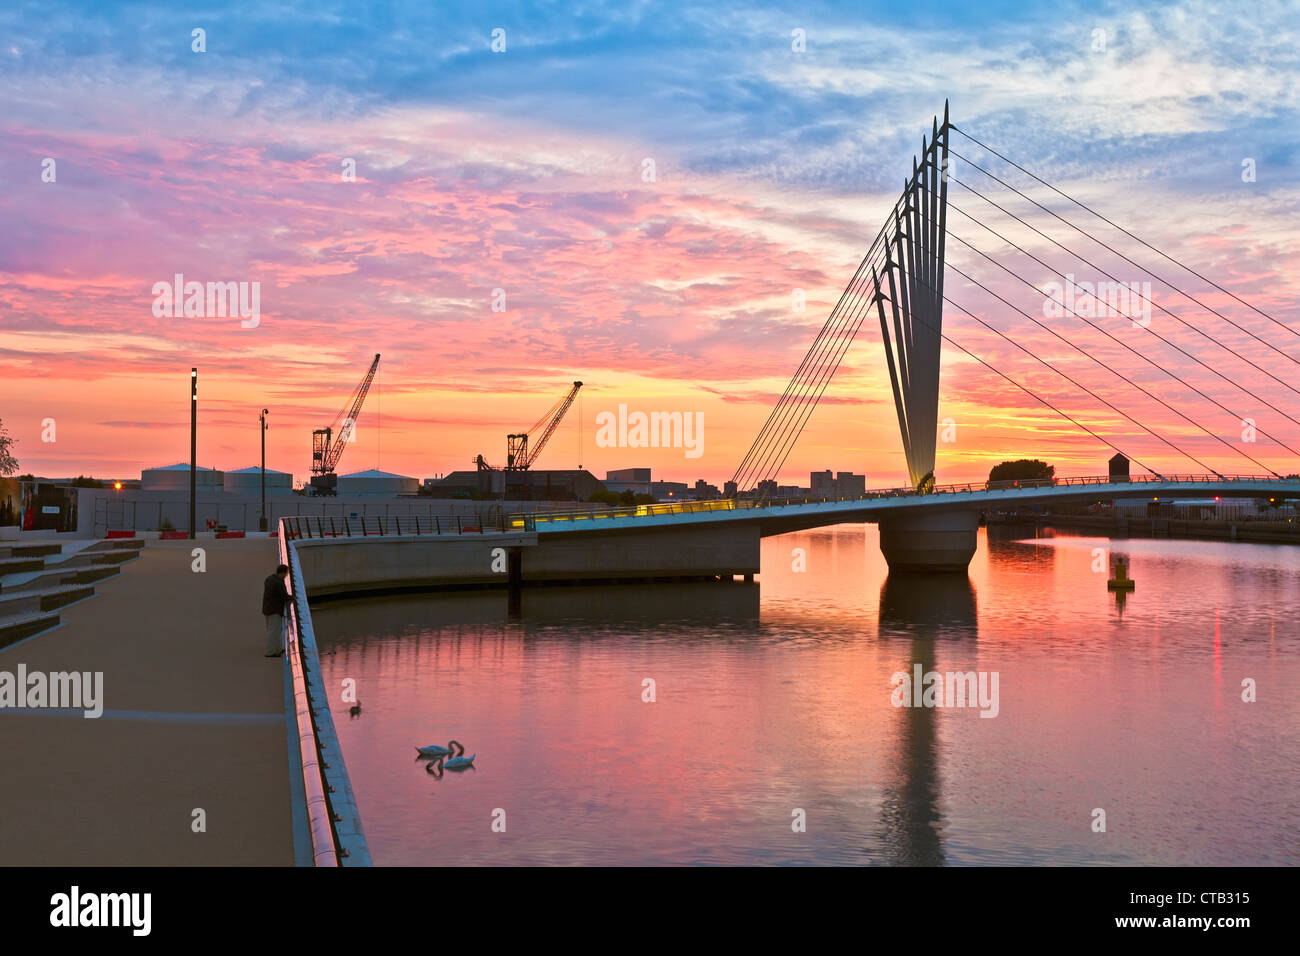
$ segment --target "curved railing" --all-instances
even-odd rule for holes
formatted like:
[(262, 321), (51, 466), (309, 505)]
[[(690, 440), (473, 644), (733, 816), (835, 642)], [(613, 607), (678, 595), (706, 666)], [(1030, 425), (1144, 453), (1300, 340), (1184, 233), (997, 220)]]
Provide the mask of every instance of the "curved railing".
[(499, 514), (488, 516), (453, 515), (407, 516), (404, 522), (401, 516), (369, 516), (337, 518), (330, 516), (288, 516), (280, 519), (283, 532), (289, 540), (308, 538), (357, 537), (400, 535), (455, 535), (492, 533), (513, 530), (506, 515)]
[(316, 866), (368, 866), (371, 861), (324, 689), (320, 681), (320, 667), (306, 591), (296, 554), (286, 523), (289, 519), (281, 519), (279, 541), (280, 561), (290, 568), (290, 597), (285, 616), (285, 655), (293, 686), (295, 716), (313, 858)]
[(550, 512), (513, 514), (503, 520), (503, 530), (534, 530), (540, 525), (601, 519), (642, 517), (656, 515), (787, 507), (791, 505), (874, 500), (905, 497), (921, 497), (958, 493), (975, 493), (1047, 487), (1066, 487), (1117, 484), (1129, 484), (1145, 486), (1196, 483), (1218, 484), (1238, 482), (1295, 484), (1300, 490), (1300, 477), (1279, 479), (1274, 476), (1216, 475), (1145, 475), (1127, 478), (1101, 476), (978, 482), (937, 486), (927, 493), (908, 488), (873, 489), (856, 496), (813, 496), (778, 498), (743, 497), (696, 501), (687, 501)]

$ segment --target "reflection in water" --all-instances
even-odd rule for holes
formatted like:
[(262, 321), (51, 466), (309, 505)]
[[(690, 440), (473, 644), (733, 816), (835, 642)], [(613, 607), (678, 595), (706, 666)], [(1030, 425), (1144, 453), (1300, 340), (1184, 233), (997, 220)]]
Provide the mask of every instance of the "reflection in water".
[[(936, 709), (923, 707), (899, 708), (897, 778), (888, 782), (881, 810), (891, 863), (903, 865), (938, 865), (944, 862), (939, 806), (939, 747)], [(978, 630), (976, 598), (973, 585), (967, 575), (939, 574), (890, 574), (880, 589), (880, 636), (910, 635), (909, 663), (921, 665), (922, 673), (936, 669), (935, 641), (941, 638), (975, 638)]]
[[(759, 583), (525, 589), (513, 615), (505, 591), (419, 595), (320, 604), (313, 609), (326, 686), (354, 678), (366, 709), (356, 720), (335, 720), (373, 855), (379, 864), (1132, 864), (1206, 865), (1299, 863), (1300, 722), (1286, 693), (1260, 693), (1256, 703), (1240, 702), (1242, 678), (1276, 689), (1300, 683), (1300, 547), (1054, 536), (1030, 528), (1023, 539), (984, 534), (968, 575), (888, 576), (872, 526), (844, 526), (765, 539)], [(891, 675), (919, 664), (923, 670), (1001, 673), (1001, 705), (995, 719), (982, 719), (977, 708), (893, 707)], [(437, 779), (412, 760), (413, 747), (452, 737), (477, 753), (474, 772)], [(1099, 548), (1109, 562), (1123, 554), (1138, 585), (1120, 617), (1095, 560)], [(1125, 824), (1100, 837), (1090, 831), (1090, 810), (1115, 807)], [(488, 823), (497, 807), (507, 810), (508, 832), (493, 833)], [(807, 830), (791, 828), (796, 810), (806, 813)]]
[[(720, 625), (728, 627), (758, 626), (760, 589), (757, 583), (716, 583), (636, 584), (601, 586), (555, 586), (524, 589), (520, 594), (519, 625), (525, 633), (531, 628), (568, 624), (585, 625), (617, 621), (636, 626), (679, 624), (685, 627)], [(427, 594), (406, 594), (322, 603), (313, 607), (313, 615), (327, 615), (334, 634), (397, 633), (423, 630), (427, 625), (426, 612), (435, 606), (438, 625), (476, 627), (495, 631), (514, 618), (505, 589)]]

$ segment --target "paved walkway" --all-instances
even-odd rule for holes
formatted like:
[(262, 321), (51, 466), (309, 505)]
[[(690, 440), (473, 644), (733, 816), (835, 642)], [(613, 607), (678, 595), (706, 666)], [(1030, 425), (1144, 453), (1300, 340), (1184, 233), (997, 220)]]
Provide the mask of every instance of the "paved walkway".
[[(61, 610), (62, 626), (0, 652), (0, 670), (16, 674), (20, 662), (30, 671), (103, 671), (103, 717), (96, 719), (45, 713), (0, 712), (0, 862), (10, 865), (292, 865), (293, 859), (288, 759), (284, 705), (283, 660), (263, 658), (264, 620), (260, 615), (261, 583), (277, 562), (275, 539), (152, 541), (114, 577), (96, 584), (96, 596)], [(193, 546), (206, 549), (206, 573), (191, 571)], [(191, 831), (194, 809), (206, 811), (206, 833)]]

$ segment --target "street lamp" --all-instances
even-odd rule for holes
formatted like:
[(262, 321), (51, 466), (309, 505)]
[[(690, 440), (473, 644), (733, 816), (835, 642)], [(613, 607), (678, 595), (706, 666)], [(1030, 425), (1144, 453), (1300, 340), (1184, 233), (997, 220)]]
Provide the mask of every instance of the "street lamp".
[(196, 524), (196, 442), (197, 420), (197, 368), (192, 366), (191, 377), (191, 449), (190, 472), (190, 493), (189, 536), (191, 540), (195, 538)]
[(261, 507), (259, 521), (259, 530), (264, 532), (268, 530), (268, 524), (266, 512), (265, 469), (265, 432), (267, 428), (266, 417), (269, 413), (268, 409), (264, 408), (259, 417), (261, 425)]

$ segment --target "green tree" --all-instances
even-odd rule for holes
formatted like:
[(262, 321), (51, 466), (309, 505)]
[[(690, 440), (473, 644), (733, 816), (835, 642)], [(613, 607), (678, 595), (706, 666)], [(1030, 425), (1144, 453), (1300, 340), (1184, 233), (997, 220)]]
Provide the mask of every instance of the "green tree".
[(989, 482), (1011, 481), (1050, 480), (1054, 478), (1054, 467), (1040, 460), (1019, 459), (1014, 461), (1005, 461), (993, 467), (989, 474)]
[(0, 421), (0, 475), (7, 476), (14, 474), (18, 469), (18, 463), (11, 453), (11, 447), (17, 441), (6, 433), (3, 421)]

